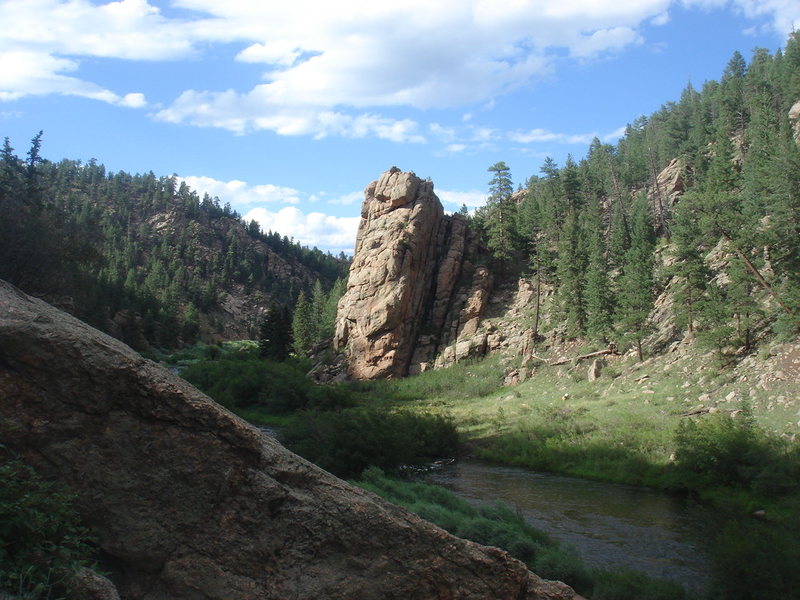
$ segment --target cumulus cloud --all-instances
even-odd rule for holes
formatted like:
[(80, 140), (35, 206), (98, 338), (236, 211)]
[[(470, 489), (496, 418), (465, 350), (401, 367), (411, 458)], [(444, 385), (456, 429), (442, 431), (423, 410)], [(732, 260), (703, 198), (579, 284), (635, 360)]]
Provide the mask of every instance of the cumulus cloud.
[(281, 135), (307, 135), (320, 139), (330, 136), (357, 138), (374, 137), (400, 143), (408, 142), (423, 143), (427, 140), (419, 131), (419, 124), (410, 119), (392, 119), (373, 114), (352, 115), (335, 111), (321, 111), (305, 108), (271, 103), (263, 94), (264, 88), (258, 87), (248, 93), (240, 94), (232, 90), (221, 92), (199, 92), (192, 90), (186, 91), (169, 107), (158, 112), (153, 116), (158, 120), (173, 123), (187, 123), (195, 126), (224, 128), (238, 134), (261, 130), (269, 130)]
[(119, 94), (96, 83), (68, 73), (77, 74), (83, 57), (116, 58), (130, 60), (157, 60), (182, 57), (191, 52), (191, 43), (182, 35), (175, 35), (174, 24), (161, 16), (158, 9), (144, 0), (123, 0), (97, 5), (86, 0), (5, 0), (0, 3), (0, 21), (3, 25), (0, 35), (0, 100), (11, 101), (25, 96), (54, 94), (78, 96), (130, 108), (140, 108), (146, 105), (144, 94), (137, 92)]
[(446, 210), (457, 211), (464, 205), (471, 209), (485, 205), (487, 194), (476, 190), (465, 191), (443, 190), (437, 189), (436, 193)]
[(193, 41), (188, 37), (182, 23), (163, 17), (158, 8), (143, 0), (122, 0), (99, 4), (85, 0), (5, 0), (0, 3), (0, 20), (3, 24), (0, 49), (27, 49), (57, 55), (86, 56), (138, 60), (158, 60), (182, 58), (193, 52)]
[(642, 43), (643, 25), (665, 23), (671, 7), (732, 7), (749, 19), (766, 21), (783, 36), (800, 23), (800, 3), (793, 0), (516, 0), (499, 3), (494, 0), (344, 0), (334, 3), (305, 0), (286, 2), (257, 2), (253, 0), (173, 0), (169, 12), (146, 0), (0, 0), (0, 53), (7, 58), (36, 58), (28, 72), (12, 66), (0, 82), (0, 99), (9, 101), (31, 94), (72, 94), (135, 109), (146, 105), (142, 93), (116, 91), (80, 75), (81, 60), (92, 57), (152, 61), (176, 60), (213, 51), (216, 45), (231, 44), (235, 50), (235, 60), (263, 66), (262, 81), (248, 83), (241, 89), (186, 89), (154, 117), (164, 121), (227, 129), (239, 133), (265, 129), (281, 135), (373, 137), (400, 143), (420, 143), (426, 140), (416, 120), (385, 116), (391, 108), (439, 109), (490, 104), (497, 96), (525, 86), (553, 70), (555, 57), (569, 57), (585, 60)]
[(145, 96), (140, 93), (131, 93), (121, 96), (96, 84), (62, 74), (78, 70), (78, 63), (74, 60), (55, 57), (43, 52), (25, 51), (0, 52), (0, 101), (12, 101), (28, 95), (40, 95), (57, 94), (83, 97), (131, 108), (140, 108), (146, 105)]
[(283, 208), (276, 212), (271, 211), (263, 207), (255, 207), (243, 216), (246, 221), (254, 220), (258, 222), (263, 230), (278, 232), (282, 235), (290, 237), (304, 245), (317, 247), (325, 251), (329, 251), (335, 254), (342, 252), (352, 255), (355, 245), (355, 241), (360, 217), (337, 217), (318, 212), (305, 213), (294, 206)]
[[(205, 15), (188, 28), (197, 39), (247, 43), (236, 60), (264, 65), (263, 81), (247, 90), (188, 90), (155, 116), (159, 120), (198, 126), (226, 128), (239, 134), (264, 129), (283, 135), (309, 135), (315, 137), (375, 137), (401, 143), (424, 142), (418, 123), (409, 119), (395, 119), (376, 114), (376, 109), (401, 106), (421, 109), (457, 107), (489, 102), (496, 96), (516, 89), (551, 71), (553, 51), (567, 50), (572, 56), (586, 58), (642, 41), (636, 27), (665, 12), (670, 0), (607, 1), (575, 0), (543, 3), (523, 0), (499, 4), (485, 0), (409, 0), (377, 3), (370, 0), (345, 0), (334, 4), (303, 0), (288, 3), (218, 2), (214, 0), (180, 0), (178, 5)], [(441, 139), (449, 133), (434, 126), (428, 133)], [(458, 150), (459, 141), (442, 139)]]
[(205, 176), (188, 176), (179, 178), (198, 193), (201, 197), (206, 193), (212, 197), (218, 197), (223, 203), (228, 202), (234, 207), (257, 203), (269, 203), (298, 204), (300, 200), (300, 192), (294, 188), (278, 186), (272, 184), (250, 185), (241, 180), (222, 181)]
[(326, 202), (330, 205), (348, 206), (361, 203), (364, 199), (364, 191), (355, 191), (334, 198)]
[(800, 26), (800, 4), (795, 0), (682, 0), (687, 7), (699, 7), (707, 9), (724, 7), (729, 5), (749, 19), (766, 19), (770, 28), (783, 38)]
[(596, 132), (576, 134), (569, 134), (553, 132), (545, 129), (537, 128), (526, 131), (514, 131), (508, 133), (508, 138), (514, 142), (524, 144), (548, 142), (563, 144), (590, 144), (595, 137), (600, 139), (604, 142), (609, 142), (617, 139), (624, 135), (626, 128), (622, 127), (610, 133), (602, 135)]

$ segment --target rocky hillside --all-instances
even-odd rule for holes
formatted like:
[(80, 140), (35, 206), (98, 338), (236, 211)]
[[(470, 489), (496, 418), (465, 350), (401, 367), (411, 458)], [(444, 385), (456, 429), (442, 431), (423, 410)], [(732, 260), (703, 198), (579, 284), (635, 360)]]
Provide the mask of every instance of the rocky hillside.
[(615, 146), (594, 140), (583, 160), (567, 159), (563, 167), (546, 158), (539, 174), (527, 179), (524, 191), (514, 192), (509, 167), (502, 161), (492, 166), (487, 203), (472, 215), (445, 216), (431, 184), (393, 168), (368, 187), (347, 293), (341, 300), (334, 346), (343, 353), (347, 376), (358, 378), (398, 377), (502, 349), (534, 360), (543, 353), (552, 356), (634, 352), (639, 360), (668, 351), (685, 339), (695, 341), (699, 352), (712, 352), (720, 363), (734, 365), (775, 340), (792, 341), (800, 336), (800, 108), (800, 36), (792, 34), (783, 54), (756, 50), (750, 65), (736, 52), (718, 82), (707, 82), (700, 92), (688, 85), (678, 102), (669, 102), (653, 115), (636, 119)]
[[(77, 510), (97, 538), (102, 566), (123, 599), (209, 599), (223, 600), (351, 598), (356, 599), (530, 599), (567, 600), (577, 597), (566, 585), (540, 579), (502, 551), (460, 540), (367, 492), (352, 487), (286, 451), (279, 443), (224, 410), (190, 385), (111, 338), (2, 281), (0, 284), (0, 440), (7, 450), (17, 453), (47, 478), (62, 482), (75, 493)], [(116, 597), (106, 584), (103, 599)]]
[(6, 147), (0, 162), (0, 209), (14, 217), (0, 222), (0, 276), (28, 292), (44, 298), (140, 350), (151, 344), (168, 348), (187, 343), (255, 337), (266, 310), (273, 303), (292, 306), (301, 290), (310, 293), (316, 280), (327, 290), (347, 269), (347, 259), (300, 246), (277, 232), (261, 232), (256, 222), (245, 223), (231, 207), (207, 196), (202, 198), (176, 178), (106, 172), (102, 165), (65, 160), (55, 164), (38, 158), (39, 135), (26, 163)]

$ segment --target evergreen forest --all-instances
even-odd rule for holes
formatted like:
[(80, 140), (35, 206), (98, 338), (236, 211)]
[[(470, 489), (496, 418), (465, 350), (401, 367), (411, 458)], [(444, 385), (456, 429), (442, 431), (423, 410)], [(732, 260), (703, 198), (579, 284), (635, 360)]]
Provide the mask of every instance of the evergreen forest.
[(484, 235), (500, 273), (529, 275), (536, 285), (536, 327), (539, 334), (539, 299), (546, 289), (555, 293), (551, 323), (564, 323), (566, 338), (635, 346), (642, 357), (642, 342), (654, 328), (650, 318), (656, 299), (669, 283), (677, 319), (692, 334), (725, 355), (752, 350), (755, 340), (769, 330), (787, 336), (797, 334), (800, 323), (800, 151), (798, 125), (789, 120), (790, 109), (800, 98), (800, 35), (793, 33), (783, 51), (755, 50), (749, 63), (736, 51), (718, 81), (706, 81), (699, 90), (689, 83), (677, 102), (667, 102), (655, 114), (633, 120), (616, 146), (594, 139), (585, 157), (578, 162), (570, 156), (561, 167), (549, 158), (515, 193), (509, 167), (503, 162), (490, 166), (489, 201), (471, 219)]
[(140, 350), (150, 347), (172, 348), (201, 341), (257, 337), (266, 310), (293, 306), (301, 293), (312, 294), (315, 283), (328, 290), (347, 273), (348, 258), (308, 248), (276, 232), (263, 232), (256, 221), (245, 222), (230, 206), (206, 194), (202, 197), (174, 176), (157, 177), (152, 173), (131, 175), (125, 172), (109, 172), (95, 160), (51, 162), (40, 157), (43, 134), (36, 134), (25, 157), (18, 156), (6, 137), (0, 158), (0, 277), (29, 293), (45, 299)]

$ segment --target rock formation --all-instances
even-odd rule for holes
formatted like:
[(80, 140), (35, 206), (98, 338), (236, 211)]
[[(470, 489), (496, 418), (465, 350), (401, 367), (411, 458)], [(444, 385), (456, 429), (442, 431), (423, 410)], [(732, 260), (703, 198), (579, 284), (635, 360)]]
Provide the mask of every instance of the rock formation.
[(791, 108), (788, 114), (789, 119), (791, 124), (793, 128), (793, 136), (796, 142), (800, 145), (800, 101), (797, 101)]
[(0, 281), (0, 442), (34, 466), (44, 477), (60, 480), (77, 494), (76, 508), (97, 537), (103, 564), (124, 600), (201, 599), (231, 600), (348, 598), (353, 599), (574, 599), (573, 592), (562, 583), (543, 581), (502, 551), (460, 540), (371, 494), (348, 485), (288, 452), (279, 443), (232, 415), (175, 375), (136, 354), (122, 343)]
[(426, 368), (428, 363), (446, 344), (455, 344), (465, 329), (473, 333), (492, 285), (491, 274), (482, 265), (487, 255), (461, 215), (446, 216), (430, 182), (393, 167), (366, 188), (359, 229), (346, 292), (339, 304), (334, 346), (346, 353), (348, 376), (360, 379), (403, 376)]

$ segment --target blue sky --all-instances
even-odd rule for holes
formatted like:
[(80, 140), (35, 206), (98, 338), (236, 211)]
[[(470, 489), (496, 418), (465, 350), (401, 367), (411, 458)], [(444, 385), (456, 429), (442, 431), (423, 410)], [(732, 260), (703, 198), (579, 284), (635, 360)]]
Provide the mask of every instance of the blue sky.
[(265, 227), (326, 250), (352, 252), (364, 186), (394, 165), (432, 179), (447, 211), (481, 204), (488, 185), (487, 167), (501, 160), (509, 164), (515, 183), (537, 173), (546, 155), (561, 164), (569, 153), (579, 160), (594, 136), (613, 143), (627, 123), (677, 98), (690, 80), (698, 89), (705, 80), (718, 78), (735, 49), (748, 58), (756, 46), (777, 50), (800, 21), (799, 0), (379, 0), (281, 0), (124, 0), (116, 2), (77, 0), (0, 0), (0, 137), (8, 136), (21, 156), (37, 131), (44, 130), (43, 155), (51, 160), (96, 158), (110, 169), (180, 176), (201, 193), (207, 191)]

